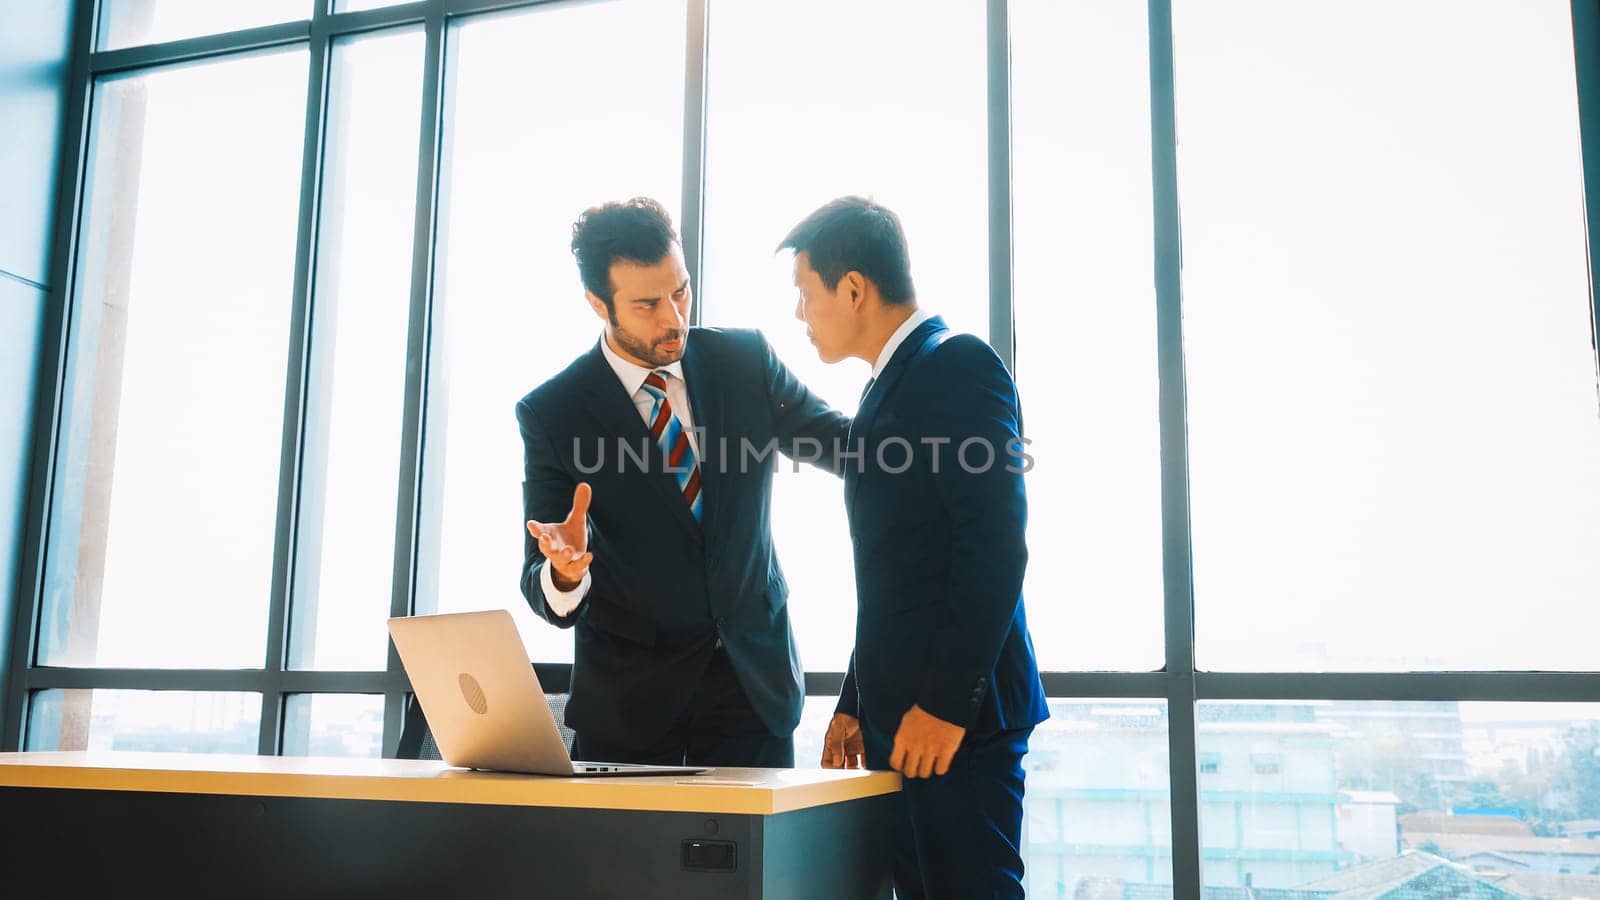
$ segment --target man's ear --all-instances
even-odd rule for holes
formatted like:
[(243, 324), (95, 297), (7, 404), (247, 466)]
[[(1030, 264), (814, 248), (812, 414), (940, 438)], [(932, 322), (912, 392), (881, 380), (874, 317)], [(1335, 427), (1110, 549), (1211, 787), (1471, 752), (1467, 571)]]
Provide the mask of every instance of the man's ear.
[(597, 295), (591, 291), (586, 290), (584, 296), (597, 316), (609, 323), (611, 318), (609, 309), (605, 302)]
[(859, 311), (866, 300), (866, 279), (859, 271), (850, 270), (841, 277), (839, 293), (844, 294), (853, 311)]

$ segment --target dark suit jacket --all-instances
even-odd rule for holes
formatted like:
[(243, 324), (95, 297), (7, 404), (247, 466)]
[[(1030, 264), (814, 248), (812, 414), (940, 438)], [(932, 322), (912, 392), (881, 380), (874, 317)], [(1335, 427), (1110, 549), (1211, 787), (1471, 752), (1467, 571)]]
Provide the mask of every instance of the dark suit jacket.
[[(1022, 474), (1020, 409), (1014, 382), (995, 352), (978, 337), (953, 334), (937, 316), (910, 332), (864, 398), (848, 438), (851, 451), (864, 439), (862, 462), (845, 460), (845, 489), (856, 571), (858, 614), (856, 645), (837, 710), (868, 719), (883, 734), (894, 735), (901, 717), (913, 704), (976, 735), (1035, 725), (1048, 716), (1020, 594), (1026, 562), (1026, 500)], [(962, 442), (980, 437), (995, 453), (991, 464), (981, 442), (968, 445), (962, 466)]]
[[(591, 587), (577, 611), (562, 619), (545, 602), (539, 571), (546, 561), (527, 535), (520, 587), (535, 612), (559, 627), (575, 627), (575, 659), (566, 722), (584, 738), (613, 745), (644, 745), (662, 736), (686, 706), (720, 635), (745, 693), (764, 724), (775, 734), (787, 737), (798, 723), (803, 701), (803, 673), (786, 613), (787, 587), (770, 534), (770, 495), (776, 452), (757, 463), (754, 456), (774, 444), (793, 457), (796, 439), (814, 439), (826, 451), (818, 465), (832, 465), (832, 451), (848, 429), (848, 420), (811, 393), (780, 363), (764, 338), (756, 331), (694, 328), (687, 339), (682, 368), (701, 449), (702, 523), (696, 523), (644, 422), (597, 345), (517, 403), (516, 413), (525, 447), (525, 518), (549, 522), (566, 518), (577, 482), (588, 481), (593, 490), (590, 512)], [(621, 453), (617, 440), (625, 441), (632, 456)], [(810, 444), (799, 455), (813, 456)]]

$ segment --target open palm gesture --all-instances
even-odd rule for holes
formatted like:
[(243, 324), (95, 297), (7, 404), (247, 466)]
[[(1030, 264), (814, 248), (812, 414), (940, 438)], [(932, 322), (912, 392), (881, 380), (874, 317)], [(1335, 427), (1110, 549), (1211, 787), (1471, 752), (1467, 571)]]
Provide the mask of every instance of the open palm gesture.
[(530, 520), (526, 523), (530, 535), (536, 539), (541, 554), (545, 556), (552, 569), (552, 580), (560, 590), (571, 590), (577, 587), (593, 562), (593, 554), (588, 551), (588, 511), (592, 492), (588, 483), (581, 483), (575, 488), (571, 510), (562, 522), (546, 523)]

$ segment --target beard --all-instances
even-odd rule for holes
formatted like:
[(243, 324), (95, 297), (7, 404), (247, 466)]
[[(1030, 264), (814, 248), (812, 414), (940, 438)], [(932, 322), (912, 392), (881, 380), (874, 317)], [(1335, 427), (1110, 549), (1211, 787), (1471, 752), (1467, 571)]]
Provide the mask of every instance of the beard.
[[(686, 331), (675, 332), (652, 342), (645, 341), (630, 333), (620, 326), (612, 328), (612, 337), (619, 347), (634, 358), (645, 361), (651, 368), (664, 367), (680, 360), (687, 345)], [(657, 345), (673, 340), (681, 341), (684, 346), (676, 351), (663, 350)]]

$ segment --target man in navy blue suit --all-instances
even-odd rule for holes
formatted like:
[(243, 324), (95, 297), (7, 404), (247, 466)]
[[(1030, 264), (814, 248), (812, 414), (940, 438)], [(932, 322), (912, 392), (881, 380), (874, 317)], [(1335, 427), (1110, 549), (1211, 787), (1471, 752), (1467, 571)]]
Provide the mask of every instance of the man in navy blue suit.
[(524, 504), (528, 530), (520, 585), (534, 612), (558, 627), (575, 629), (574, 666), (565, 722), (576, 732), (575, 758), (663, 764), (784, 767), (793, 765), (793, 733), (803, 708), (803, 673), (786, 612), (787, 587), (770, 534), (771, 482), (778, 451), (831, 468), (849, 422), (794, 379), (758, 332), (689, 327), (692, 293), (679, 241), (665, 210), (653, 200), (640, 198), (591, 208), (574, 224), (572, 246), (588, 302), (605, 329), (598, 344), (516, 404), (525, 451)]
[(1026, 500), (1022, 475), (1031, 462), (1022, 443), (1018, 394), (1005, 365), (982, 339), (956, 334), (916, 305), (904, 232), (892, 211), (859, 197), (831, 201), (796, 226), (779, 246), (795, 252), (796, 311), (824, 363), (859, 357), (874, 367), (841, 457), (858, 595), (856, 644), (840, 699), (825, 738), (823, 766), (891, 768), (905, 776), (894, 840), (894, 884), (900, 898), (1022, 897), (1023, 759), (1033, 727), (1049, 716), (1024, 614), (1021, 592), (1026, 561)]

